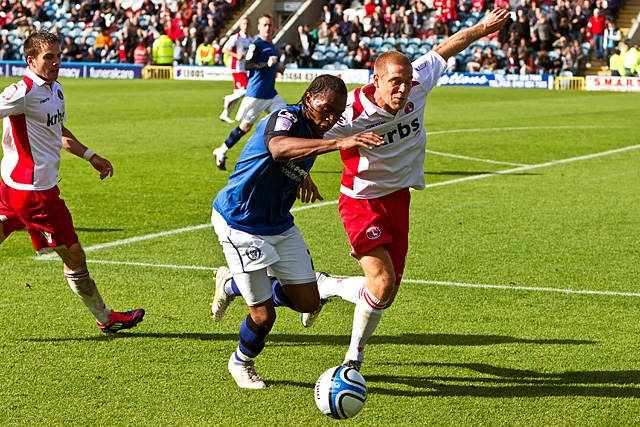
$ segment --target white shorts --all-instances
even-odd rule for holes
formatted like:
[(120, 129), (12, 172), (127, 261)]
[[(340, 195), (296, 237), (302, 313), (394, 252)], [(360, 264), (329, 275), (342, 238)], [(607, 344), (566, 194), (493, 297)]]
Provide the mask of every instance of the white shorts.
[(213, 209), (211, 220), (220, 242), (231, 273), (234, 277), (237, 285), (248, 305), (252, 306), (268, 300), (272, 295), (271, 283), (268, 277), (267, 270), (277, 278), (283, 286), (304, 284), (314, 282), (316, 278), (311, 256), (307, 246), (298, 227), (294, 226), (279, 235), (267, 236), (257, 236), (231, 228), (217, 211)]
[(276, 93), (276, 96), (271, 99), (266, 99), (246, 97), (241, 102), (237, 115), (242, 117), (241, 121), (245, 123), (254, 124), (260, 116), (262, 112), (266, 112), (270, 113), (286, 105), (286, 101)]

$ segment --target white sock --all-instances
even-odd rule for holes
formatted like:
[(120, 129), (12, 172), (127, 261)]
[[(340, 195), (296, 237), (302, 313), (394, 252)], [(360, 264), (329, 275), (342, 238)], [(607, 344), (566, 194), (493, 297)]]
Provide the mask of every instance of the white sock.
[(86, 264), (74, 270), (69, 270), (65, 269), (64, 272), (70, 287), (80, 298), (94, 316), (98, 322), (104, 325), (109, 324), (109, 316), (111, 313), (111, 309), (107, 308), (96, 286), (94, 281), (90, 276)]
[(355, 306), (350, 346), (345, 356), (345, 360), (354, 360), (362, 362), (364, 358), (364, 348), (368, 340), (375, 330), (381, 319), (383, 312), (382, 308), (386, 305), (388, 301), (381, 301), (376, 298), (365, 288), (364, 292)]
[(234, 364), (237, 365), (244, 365), (250, 362), (255, 359), (246, 355), (241, 351), (239, 346), (238, 346), (234, 356)]
[(223, 154), (227, 154), (226, 153), (229, 149), (225, 143), (224, 143), (217, 149), (220, 150), (221, 150)]
[(343, 279), (339, 279), (332, 277), (326, 277), (319, 281), (319, 291), (321, 299), (326, 299), (334, 296), (338, 296), (345, 300), (356, 304), (365, 288), (366, 282), (366, 277), (351, 277)]

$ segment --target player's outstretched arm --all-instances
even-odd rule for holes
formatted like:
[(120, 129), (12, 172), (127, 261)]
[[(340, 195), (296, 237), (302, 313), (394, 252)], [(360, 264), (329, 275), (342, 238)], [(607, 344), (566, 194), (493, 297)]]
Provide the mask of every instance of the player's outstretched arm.
[(372, 132), (365, 132), (344, 138), (324, 139), (308, 139), (283, 136), (273, 137), (268, 144), (268, 148), (274, 160), (279, 162), (300, 161), (333, 151), (342, 150), (340, 151), (360, 148), (369, 149), (382, 145), (384, 142), (383, 138)]
[(90, 162), (93, 167), (100, 173), (100, 179), (102, 180), (108, 176), (113, 176), (113, 167), (107, 159), (101, 157), (85, 146), (63, 125), (62, 128), (62, 147), (67, 151)]
[(510, 14), (508, 10), (500, 8), (492, 11), (479, 23), (471, 27), (458, 32), (444, 41), (434, 49), (444, 60), (448, 60), (452, 56), (456, 55), (468, 47), (472, 43), (477, 40), (493, 33), (497, 31), (504, 26)]

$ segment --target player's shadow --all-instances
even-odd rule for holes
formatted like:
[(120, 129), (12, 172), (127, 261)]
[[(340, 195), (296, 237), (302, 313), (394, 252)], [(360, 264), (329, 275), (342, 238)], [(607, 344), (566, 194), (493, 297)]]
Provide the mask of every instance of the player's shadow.
[[(423, 377), (394, 375), (366, 375), (370, 393), (375, 393), (399, 396), (473, 397), (500, 398), (584, 396), (589, 397), (630, 398), (640, 398), (640, 371), (634, 370), (612, 371), (569, 371), (554, 373), (546, 373), (502, 367), (479, 363), (443, 363), (407, 362), (406, 364), (417, 370), (421, 367), (442, 369), (449, 373), (453, 367), (457, 371), (452, 375), (443, 374)], [(398, 384), (411, 387), (413, 389), (404, 391), (387, 388), (385, 384)], [(455, 375), (462, 370), (474, 371), (468, 376)]]
[[(428, 346), (481, 346), (513, 343), (547, 345), (586, 345), (595, 344), (595, 341), (583, 340), (553, 339), (529, 339), (500, 335), (472, 335), (450, 334), (403, 334), (399, 335), (374, 335), (369, 342), (374, 345), (389, 344)], [(114, 334), (102, 334), (89, 337), (33, 338), (25, 338), (24, 341), (41, 342), (88, 341), (123, 338), (141, 338), (180, 339), (202, 341), (238, 341), (238, 332), (210, 333), (147, 333), (134, 329)], [(337, 346), (348, 345), (351, 336), (347, 334), (288, 334), (270, 333), (267, 338), (267, 342), (281, 346), (316, 345), (323, 345)]]
[[(384, 363), (368, 369), (389, 372), (385, 375), (364, 374), (370, 394), (375, 394), (408, 397), (468, 397), (491, 398), (573, 397), (640, 398), (640, 371), (634, 370), (612, 371), (568, 371), (556, 373), (546, 373), (502, 367), (479, 363), (433, 363), (408, 361), (404, 363)], [(422, 377), (397, 375), (393, 373), (393, 366), (410, 367), (414, 372), (426, 367), (432, 371), (442, 369), (443, 374)], [(313, 389), (313, 384), (274, 379), (270, 383)], [(456, 374), (463, 370), (473, 371), (471, 375), (463, 376)], [(452, 368), (456, 369), (455, 373), (448, 375)], [(399, 391), (398, 386), (405, 389)]]

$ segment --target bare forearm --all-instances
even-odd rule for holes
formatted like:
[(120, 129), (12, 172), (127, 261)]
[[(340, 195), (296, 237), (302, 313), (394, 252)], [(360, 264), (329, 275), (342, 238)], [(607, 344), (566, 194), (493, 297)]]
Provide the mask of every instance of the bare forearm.
[(336, 139), (308, 139), (288, 137), (282, 138), (275, 138), (270, 141), (269, 146), (269, 150), (274, 160), (278, 162), (300, 161), (315, 157), (319, 155), (338, 150), (338, 144)]
[(78, 140), (67, 128), (63, 126), (62, 131), (62, 143), (63, 149), (79, 157), (83, 157), (86, 151), (87, 151), (87, 147), (82, 144)]
[(443, 59), (447, 60), (467, 48), (470, 44), (479, 39), (497, 31), (504, 26), (509, 15), (508, 11), (504, 9), (495, 9), (488, 14), (483, 21), (470, 28), (465, 29), (453, 35), (438, 46), (435, 50)]
[(441, 43), (435, 50), (444, 60), (448, 60), (452, 56), (454, 56), (462, 51), (475, 41), (487, 35), (485, 26), (481, 22), (472, 27), (461, 30)]

